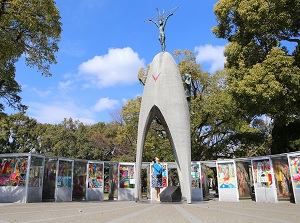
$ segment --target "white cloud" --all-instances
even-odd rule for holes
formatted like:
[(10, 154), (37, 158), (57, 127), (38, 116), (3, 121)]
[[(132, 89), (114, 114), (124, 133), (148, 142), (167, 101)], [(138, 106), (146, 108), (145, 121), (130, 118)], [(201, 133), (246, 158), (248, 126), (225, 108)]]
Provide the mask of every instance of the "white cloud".
[(110, 99), (106, 97), (107, 98), (103, 98), (99, 99), (99, 101), (95, 104), (93, 108), (95, 112), (96, 111), (99, 112), (99, 111), (108, 110), (115, 108), (115, 106), (119, 105), (121, 103), (117, 100)]
[(63, 82), (59, 82), (58, 85), (58, 89), (65, 91), (71, 88), (72, 81), (70, 80)]
[(35, 118), (36, 119), (41, 123), (57, 124), (60, 123), (66, 118), (68, 119), (71, 118), (74, 120), (78, 120), (84, 123), (85, 124), (92, 124), (96, 123), (93, 112), (89, 111), (90, 110), (80, 108), (73, 103), (72, 102), (68, 102), (64, 101), (66, 102), (52, 103), (53, 104), (49, 103), (46, 104), (33, 102), (29, 103), (29, 107), (27, 111), (27, 113), (31, 117)]
[(196, 61), (202, 65), (203, 66), (202, 64), (205, 63), (209, 64), (209, 71), (210, 73), (214, 73), (217, 70), (223, 69), (224, 68), (224, 64), (226, 60), (226, 59), (223, 54), (224, 52), (225, 46), (214, 46), (209, 44), (205, 44), (207, 45), (195, 47), (196, 57)]
[(122, 105), (125, 105), (128, 101), (128, 99), (126, 98), (122, 98)]
[(79, 73), (80, 77), (89, 81), (89, 83), (83, 85), (86, 87), (96, 86), (100, 88), (118, 85), (128, 85), (132, 84), (137, 81), (137, 75), (140, 68), (145, 66), (144, 60), (139, 58), (139, 55), (130, 48), (128, 47), (121, 49), (119, 48), (109, 49), (108, 54), (95, 57), (87, 61), (82, 63), (79, 67)]
[(52, 91), (48, 90), (44, 91), (39, 90), (36, 88), (32, 88), (28, 90), (30, 91), (36, 96), (43, 98), (45, 98), (52, 94)]
[(63, 78), (66, 79), (72, 78), (73, 76), (74, 75), (70, 72), (66, 72), (68, 73), (63, 74)]
[(35, 97), (45, 98), (52, 94), (52, 91), (51, 90), (47, 90), (41, 91), (43, 90), (38, 90), (38, 89), (34, 87), (29, 87), (31, 86), (24, 84), (26, 85), (22, 85), (22, 91), (24, 92), (26, 91), (32, 94), (33, 94), (34, 98)]

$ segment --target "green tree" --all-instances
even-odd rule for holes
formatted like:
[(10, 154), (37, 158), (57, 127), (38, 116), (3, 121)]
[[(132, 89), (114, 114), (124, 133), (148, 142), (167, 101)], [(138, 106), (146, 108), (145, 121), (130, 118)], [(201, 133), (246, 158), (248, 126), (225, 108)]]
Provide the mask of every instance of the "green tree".
[[(53, 0), (0, 0), (0, 85), (0, 98), (9, 106), (22, 111), (27, 108), (21, 102), (21, 98), (19, 95), (21, 88), (15, 79), (15, 64), (23, 54), (24, 55), (26, 64), (31, 67), (35, 67), (46, 76), (51, 76), (50, 69), (50, 65), (57, 62), (56, 61), (54, 53), (58, 51), (58, 42), (60, 38), (61, 29), (60, 16)], [(0, 112), (5, 109), (4, 104), (0, 104)]]
[(117, 137), (118, 125), (116, 122), (107, 123), (107, 124), (103, 122), (99, 122), (91, 126), (90, 136), (91, 143), (90, 152), (93, 159), (108, 160), (112, 160), (116, 159), (120, 156), (119, 151), (119, 149), (116, 138)]
[(115, 121), (119, 124), (116, 139), (118, 146), (117, 146), (119, 153), (121, 152), (122, 153), (122, 157), (120, 157), (122, 161), (131, 161), (131, 162), (135, 160), (135, 156), (137, 137), (138, 127), (139, 113), (141, 101), (141, 97), (137, 97), (136, 99), (132, 99), (127, 101), (127, 103), (123, 106), (121, 111), (118, 111), (118, 118), (115, 117)]
[(215, 6), (214, 11), (217, 17), (218, 25), (213, 28), (213, 31), (217, 37), (227, 39), (230, 43), (226, 46), (225, 53), (227, 61), (225, 65), (230, 92), (241, 111), (245, 116), (252, 117), (266, 115), (272, 118), (276, 131), (272, 131), (272, 138), (284, 142), (279, 149), (272, 141), (272, 153), (287, 152), (287, 148), (294, 150), (299, 150), (299, 144), (291, 146), (290, 142), (296, 143), (300, 137), (289, 140), (280, 139), (284, 134), (285, 129), (292, 124), (294, 128), (298, 126), (294, 131), (299, 131), (298, 123), (300, 118), (300, 59), (300, 38), (300, 27), (299, 18), (300, 2), (288, 0), (273, 1), (255, 0), (220, 0)]
[[(188, 50), (183, 51), (181, 50), (174, 51), (175, 59), (177, 60), (179, 69), (182, 76), (188, 72), (192, 77), (191, 88), (191, 129), (192, 151), (192, 160), (200, 160), (213, 159), (219, 156), (226, 156), (223, 154), (229, 154), (224, 151), (224, 148), (218, 148), (219, 145), (229, 133), (228, 128), (225, 127), (231, 117), (232, 107), (227, 105), (230, 104), (230, 96), (225, 92), (226, 86), (223, 80), (222, 73), (220, 72), (215, 75), (211, 75), (207, 72), (203, 72), (201, 65), (197, 64), (195, 54)], [(223, 119), (229, 114), (228, 120)]]
[(143, 157), (144, 161), (152, 161), (155, 156), (160, 157), (160, 160), (164, 162), (174, 162), (175, 160), (174, 156), (169, 139), (167, 135), (166, 129), (163, 126), (160, 119), (156, 118), (154, 118), (149, 128), (149, 130), (145, 141), (144, 152)]
[(274, 126), (274, 127), (272, 131), (272, 153), (276, 154), (284, 152), (290, 152), (299, 151), (300, 149), (300, 136), (299, 138), (300, 132), (300, 121), (295, 121), (286, 125), (282, 125), (281, 123), (277, 124), (275, 121)]
[(101, 122), (97, 123), (93, 125), (84, 125), (81, 121), (71, 119), (65, 119), (62, 123), (54, 125), (48, 124), (41, 124), (37, 125), (38, 132), (40, 133), (39, 142), (40, 148), (40, 152), (46, 155), (48, 155), (64, 157), (80, 159), (97, 160), (111, 160), (111, 152), (113, 151), (115, 138), (117, 127), (110, 127), (115, 125), (110, 123), (106, 125), (105, 123)]
[[(257, 155), (264, 155), (269, 152), (270, 142), (270, 128), (265, 122), (258, 117), (254, 116), (245, 116), (237, 104), (228, 90), (227, 75), (226, 70), (218, 71), (213, 74), (207, 72), (203, 72), (201, 65), (197, 63), (194, 53), (188, 50), (177, 50), (173, 53), (183, 80), (185, 74), (188, 73), (192, 76), (190, 101), (191, 105), (191, 110), (190, 114), (191, 118), (192, 160), (201, 160), (216, 159), (221, 157), (225, 158), (250, 156)], [(173, 156), (166, 133), (160, 123), (156, 118), (151, 125), (145, 142), (144, 153), (144, 157), (148, 157), (143, 161), (148, 161), (157, 153), (161, 158), (165, 156), (168, 161), (172, 161)], [(140, 69), (138, 76), (142, 83), (146, 82), (147, 74), (150, 67)], [(132, 119), (130, 115), (125, 116), (130, 118), (124, 123), (129, 124)], [(130, 125), (137, 126), (137, 118), (135, 118), (134, 124)], [(136, 105), (135, 114), (139, 111)], [(128, 127), (125, 124), (124, 128)], [(188, 86), (184, 84), (185, 88)], [(261, 123), (259, 125), (254, 123)]]
[(35, 119), (30, 118), (22, 113), (18, 113), (13, 115), (7, 116), (0, 119), (1, 133), (1, 138), (0, 140), (2, 149), (2, 153), (17, 153), (36, 152), (36, 148), (39, 148), (38, 140), (39, 138), (39, 134), (36, 130), (37, 122)]
[[(226, 158), (235, 157), (248, 156), (253, 155), (254, 151), (260, 148), (258, 154), (263, 154), (267, 153), (265, 145), (269, 135), (268, 128), (258, 128), (258, 126), (252, 124), (260, 120), (256, 117), (244, 116), (228, 90), (227, 75), (225, 70), (218, 71), (213, 74), (202, 71), (201, 65), (196, 63), (196, 59), (194, 54), (186, 49), (185, 51), (177, 50), (174, 54), (178, 61), (179, 70), (182, 75), (188, 72), (192, 75), (191, 98), (191, 125), (192, 147), (192, 160), (199, 160), (216, 159), (222, 157)], [(246, 141), (250, 142), (251, 146), (244, 145)]]
[(75, 145), (76, 148), (72, 148), (70, 156), (79, 159), (92, 159), (92, 157), (90, 155), (90, 151), (92, 146), (91, 133), (91, 128), (89, 125), (85, 125), (81, 122), (79, 122), (79, 125), (78, 123), (75, 133), (74, 131)]
[(57, 125), (47, 124), (43, 124), (39, 123), (37, 126), (37, 131), (38, 131), (40, 135), (39, 142), (40, 147), (39, 151), (41, 154), (48, 155), (55, 155), (52, 150), (53, 147), (55, 143), (54, 139), (56, 136), (56, 131)]
[(10, 126), (9, 117), (5, 114), (4, 114), (0, 116), (0, 148), (0, 153), (9, 153), (13, 151), (10, 151), (9, 141), (10, 139)]
[(52, 138), (52, 142), (53, 142), (51, 150), (53, 155), (62, 157), (77, 158), (78, 152), (78, 148), (77, 141), (78, 135), (77, 137), (76, 133), (78, 126), (82, 124), (77, 120), (74, 121), (72, 118), (66, 119), (66, 117), (62, 123), (55, 126), (55, 129), (54, 134)]

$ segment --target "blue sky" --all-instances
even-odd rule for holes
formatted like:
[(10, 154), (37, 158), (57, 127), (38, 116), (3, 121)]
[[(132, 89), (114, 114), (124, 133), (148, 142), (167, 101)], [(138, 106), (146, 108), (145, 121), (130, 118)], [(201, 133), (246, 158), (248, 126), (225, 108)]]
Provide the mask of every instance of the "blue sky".
[[(167, 11), (175, 7), (179, 7), (167, 22), (165, 31), (166, 39), (166, 51), (171, 53), (178, 49), (187, 49), (194, 52), (203, 69), (212, 73), (218, 69), (222, 69), (225, 60), (223, 52), (226, 41), (215, 37), (211, 31), (212, 27), (216, 25), (216, 18), (213, 12), (213, 8), (217, 0), (142, 0), (117, 1), (113, 0), (57, 0), (57, 6), (61, 14), (62, 29), (61, 40), (59, 44), (60, 49), (57, 55), (57, 64), (51, 66), (52, 77), (44, 77), (34, 68), (27, 68), (22, 57), (18, 63), (16, 79), (22, 87), (22, 102), (30, 107), (25, 114), (41, 123), (57, 124), (62, 122), (64, 118), (71, 118), (81, 121), (86, 124), (92, 124), (103, 121), (108, 123), (112, 120), (110, 114), (116, 110), (120, 110), (127, 100), (134, 99), (143, 92), (143, 87), (138, 83), (137, 75), (140, 68), (150, 64), (155, 55), (161, 51), (160, 44), (158, 40), (158, 28), (152, 23), (143, 21), (152, 18), (157, 19), (156, 8)], [(6, 112), (10, 113), (9, 108)]]

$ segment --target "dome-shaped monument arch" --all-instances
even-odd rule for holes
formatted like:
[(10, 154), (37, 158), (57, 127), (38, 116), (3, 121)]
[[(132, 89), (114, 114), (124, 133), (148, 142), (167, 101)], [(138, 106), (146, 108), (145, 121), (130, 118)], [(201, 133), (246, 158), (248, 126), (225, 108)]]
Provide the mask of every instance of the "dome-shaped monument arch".
[(146, 136), (151, 123), (155, 117), (159, 118), (167, 133), (168, 138), (170, 142), (174, 156), (177, 168), (183, 200), (187, 200), (187, 203), (191, 203), (191, 190), (190, 186), (191, 178), (191, 150), (190, 127), (190, 120), (189, 109), (182, 81), (178, 67), (170, 53), (166, 52), (161, 52), (155, 56), (151, 64), (144, 89), (139, 117), (137, 146), (136, 163), (136, 174), (135, 197), (135, 201), (140, 200), (141, 171), (142, 157)]

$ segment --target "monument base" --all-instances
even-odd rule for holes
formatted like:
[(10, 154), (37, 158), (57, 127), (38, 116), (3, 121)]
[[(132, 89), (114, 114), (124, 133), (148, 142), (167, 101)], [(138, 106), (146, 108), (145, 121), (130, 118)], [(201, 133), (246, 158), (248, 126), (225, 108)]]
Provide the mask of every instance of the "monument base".
[(160, 201), (163, 202), (180, 202), (182, 200), (182, 196), (180, 187), (174, 186), (170, 186), (168, 187), (160, 193)]

